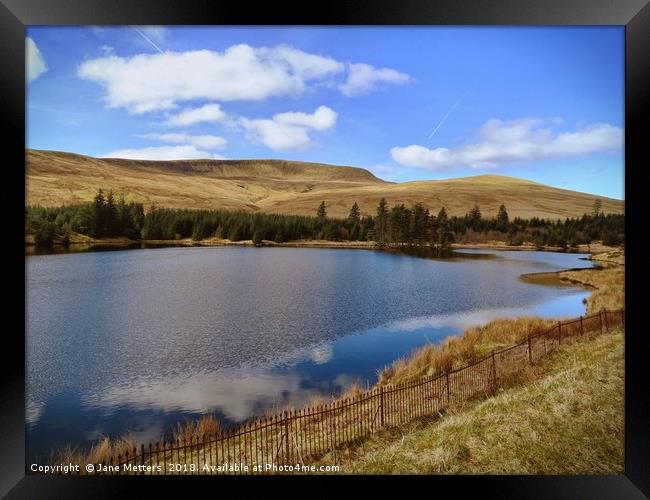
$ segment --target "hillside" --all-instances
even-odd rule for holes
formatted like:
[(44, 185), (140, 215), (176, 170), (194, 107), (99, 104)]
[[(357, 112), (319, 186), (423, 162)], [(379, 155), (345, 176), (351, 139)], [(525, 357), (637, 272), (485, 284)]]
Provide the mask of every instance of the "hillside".
[[(89, 201), (99, 188), (127, 194), (128, 198), (145, 203), (176, 208), (237, 209), (278, 213), (313, 215), (320, 201), (325, 200), (330, 216), (346, 216), (355, 200), (359, 205), (363, 214), (373, 214), (380, 198), (385, 197), (390, 204), (421, 202), (435, 212), (443, 206), (453, 215), (463, 215), (475, 204), (479, 205), (484, 215), (495, 215), (500, 204), (505, 204), (511, 216), (555, 218), (580, 215), (591, 211), (596, 196), (556, 188), (525, 180), (495, 175), (484, 175), (455, 179), (392, 183), (384, 181), (362, 168), (280, 160), (212, 160), (146, 161), (98, 158), (63, 152), (26, 150), (27, 203), (51, 206)], [(603, 212), (622, 213), (625, 209), (622, 201), (601, 197)]]
[(367, 474), (614, 474), (624, 472), (624, 331), (620, 330), (563, 346), (531, 370), (521, 386), (511, 388), (475, 405), (453, 411), (439, 421), (420, 423), (372, 437), (343, 467), (346, 473)]

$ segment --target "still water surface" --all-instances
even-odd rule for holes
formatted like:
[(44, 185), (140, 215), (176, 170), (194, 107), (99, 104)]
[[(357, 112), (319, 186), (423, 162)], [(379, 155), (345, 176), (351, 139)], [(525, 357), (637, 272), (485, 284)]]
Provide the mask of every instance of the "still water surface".
[[(27, 437), (29, 454), (34, 457), (66, 444), (85, 446), (104, 435), (116, 436), (130, 432), (139, 440), (155, 439), (177, 422), (211, 411), (225, 422), (235, 423), (275, 407), (303, 404), (315, 395), (333, 395), (354, 381), (372, 385), (380, 368), (420, 346), (440, 340), (495, 317), (535, 314), (554, 317), (583, 315), (588, 292), (572, 286), (533, 285), (518, 279), (522, 274), (592, 266), (585, 255), (519, 251), (465, 251), (467, 258), (433, 260), (376, 251), (337, 249), (198, 247), (35, 256), (27, 257)], [(492, 258), (468, 258), (477, 254), (490, 254)]]

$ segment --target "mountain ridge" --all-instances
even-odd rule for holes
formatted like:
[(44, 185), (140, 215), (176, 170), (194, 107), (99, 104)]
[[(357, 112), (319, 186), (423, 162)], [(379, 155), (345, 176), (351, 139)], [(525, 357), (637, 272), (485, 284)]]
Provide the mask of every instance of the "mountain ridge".
[(241, 210), (308, 215), (313, 215), (321, 201), (325, 201), (330, 216), (347, 216), (353, 202), (358, 202), (363, 215), (374, 214), (379, 200), (384, 196), (390, 204), (403, 203), (411, 205), (419, 201), (436, 213), (443, 205), (451, 215), (463, 215), (476, 203), (485, 216), (495, 215), (500, 204), (505, 204), (511, 216), (551, 218), (578, 216), (591, 212), (595, 199), (601, 199), (603, 212), (624, 213), (624, 201), (559, 188), (520, 178), (490, 174), (449, 179), (412, 181), (400, 183), (386, 181), (359, 167), (272, 159), (222, 160), (212, 159), (160, 161), (99, 158), (66, 152), (26, 149), (26, 200), (28, 204), (50, 206), (90, 201), (98, 189), (112, 190), (144, 204), (183, 208)]

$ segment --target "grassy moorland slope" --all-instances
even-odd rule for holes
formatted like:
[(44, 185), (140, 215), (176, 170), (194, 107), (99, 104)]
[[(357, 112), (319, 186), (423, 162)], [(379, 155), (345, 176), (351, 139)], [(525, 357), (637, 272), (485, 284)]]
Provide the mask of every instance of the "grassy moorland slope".
[[(325, 200), (330, 216), (347, 216), (354, 201), (359, 204), (362, 215), (374, 214), (379, 200), (384, 196), (390, 204), (403, 203), (409, 206), (419, 201), (436, 213), (443, 205), (450, 215), (464, 215), (477, 203), (484, 216), (495, 216), (501, 204), (505, 204), (511, 216), (553, 218), (577, 217), (592, 210), (595, 196), (556, 188), (525, 180), (495, 175), (484, 175), (456, 179), (399, 183), (386, 182), (361, 168), (276, 160), (219, 160), (145, 161), (114, 159), (101, 159), (63, 152), (28, 150), (26, 154), (27, 203), (54, 206), (90, 201), (99, 188), (125, 193), (135, 201), (173, 208), (188, 208), (244, 210), (303, 215), (313, 215), (320, 202)], [(624, 202), (601, 197), (603, 213), (623, 213)]]
[(401, 429), (375, 436), (365, 443), (359, 455), (343, 467), (344, 473), (397, 474), (427, 473), (432, 474), (608, 474), (624, 472), (624, 338), (622, 329), (598, 337), (563, 346), (528, 373), (531, 382), (522, 386), (511, 388), (468, 409), (458, 409), (437, 423), (414, 424), (411, 429)]

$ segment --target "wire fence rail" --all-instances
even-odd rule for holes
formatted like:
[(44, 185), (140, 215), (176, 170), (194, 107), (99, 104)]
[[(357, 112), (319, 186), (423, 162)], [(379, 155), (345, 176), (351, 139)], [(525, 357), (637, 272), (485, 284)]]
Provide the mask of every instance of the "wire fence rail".
[(335, 401), (330, 404), (288, 411), (270, 417), (255, 420), (217, 434), (172, 441), (159, 441), (136, 447), (95, 466), (92, 472), (82, 466), (77, 473), (142, 475), (213, 474), (277, 474), (286, 470), (286, 465), (301, 467), (304, 472), (314, 471), (309, 465), (326, 456), (339, 464), (339, 451), (357, 444), (378, 430), (398, 426), (419, 418), (436, 415), (452, 405), (478, 397), (492, 394), (527, 365), (534, 364), (562, 344), (571, 342), (582, 336), (601, 333), (625, 324), (625, 310), (611, 311), (604, 310), (597, 314), (559, 322), (549, 329), (530, 335), (520, 343), (499, 350), (463, 366), (435, 376), (427, 376), (411, 382), (376, 387), (351, 398)]

